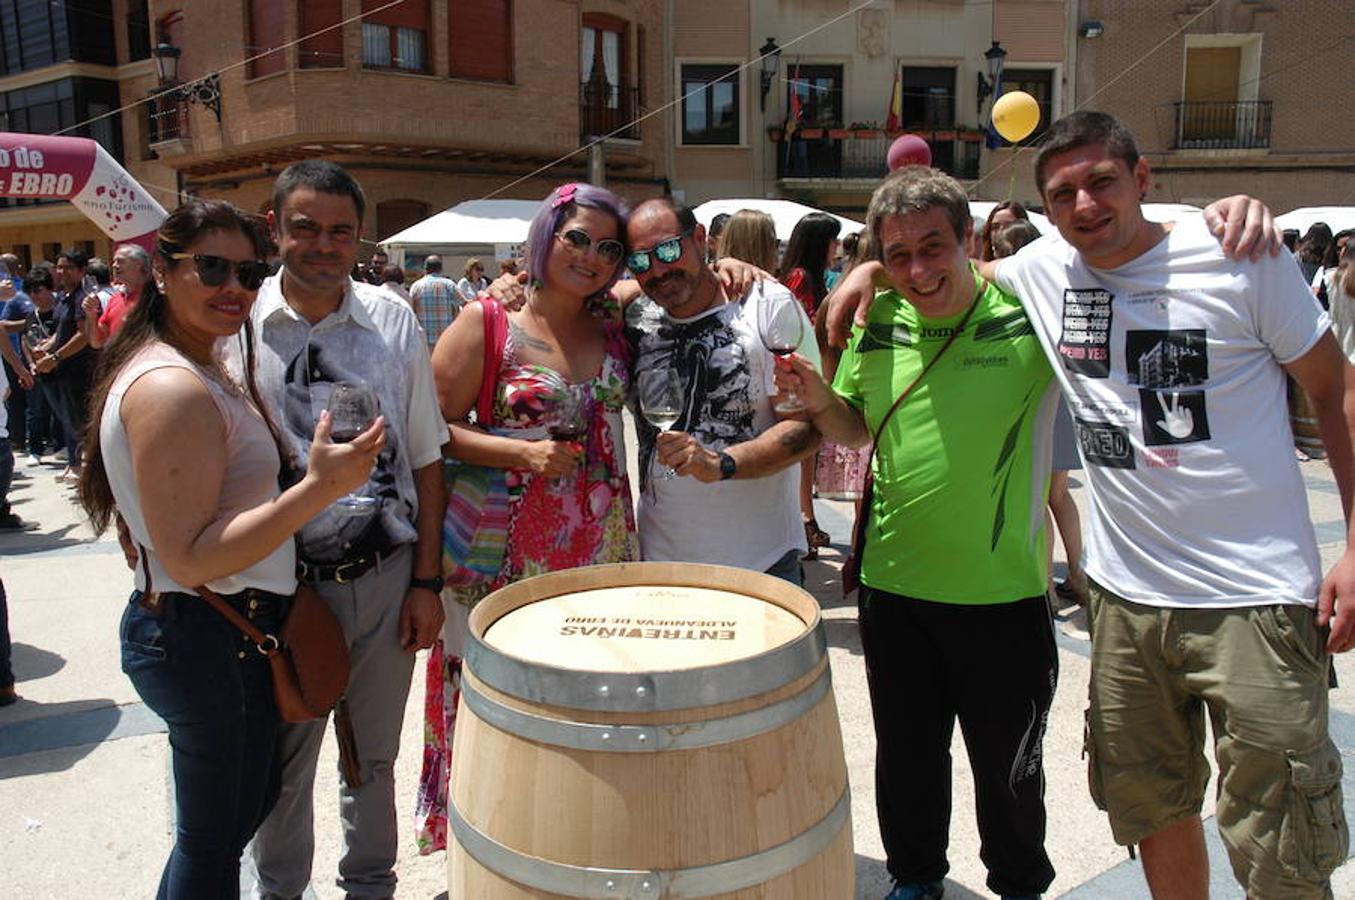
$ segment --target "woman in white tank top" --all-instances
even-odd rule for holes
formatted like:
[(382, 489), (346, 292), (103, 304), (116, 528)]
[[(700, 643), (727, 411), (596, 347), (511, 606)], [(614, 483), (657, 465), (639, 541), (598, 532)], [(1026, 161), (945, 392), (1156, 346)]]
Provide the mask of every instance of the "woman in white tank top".
[[(159, 883), (159, 898), (238, 897), (238, 863), (243, 848), (272, 803), (267, 796), (278, 720), (267, 659), (232, 624), (194, 592), (207, 584), (266, 633), (276, 633), (295, 582), (294, 531), (340, 496), (364, 483), (385, 440), (380, 419), (359, 438), (341, 445), (330, 442), (327, 414), (317, 427), (306, 476), (288, 491), (278, 491), (280, 456), (276, 430), (258, 400), (252, 377), (252, 339), (246, 323), (258, 288), (268, 273), (263, 222), (222, 201), (192, 200), (166, 219), (157, 236), (154, 270), (157, 290), (136, 305), (105, 350), (97, 373), (80, 487), (81, 501), (99, 534), (120, 513), (137, 548), (136, 586), (121, 622), (122, 667), (147, 705), (168, 724), (175, 780), (177, 838)], [(218, 339), (234, 335), (244, 326), (249, 355), (244, 386), (229, 378), (216, 352)]]

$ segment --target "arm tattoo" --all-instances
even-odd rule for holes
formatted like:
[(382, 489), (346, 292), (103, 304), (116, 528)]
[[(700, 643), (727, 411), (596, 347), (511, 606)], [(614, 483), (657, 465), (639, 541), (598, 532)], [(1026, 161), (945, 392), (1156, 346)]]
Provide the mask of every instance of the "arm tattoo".
[(551, 354), (556, 353), (556, 348), (548, 342), (529, 334), (517, 324), (510, 322), (511, 334), (516, 345)]

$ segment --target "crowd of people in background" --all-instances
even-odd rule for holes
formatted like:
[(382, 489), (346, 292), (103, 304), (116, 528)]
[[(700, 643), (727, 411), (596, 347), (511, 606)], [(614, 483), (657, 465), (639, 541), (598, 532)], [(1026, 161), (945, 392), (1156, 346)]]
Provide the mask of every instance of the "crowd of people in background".
[[(1050, 607), (1081, 610), (1078, 637), (1101, 625), (1092, 658), (1148, 640), (1137, 603), (1206, 616), (1233, 605), (1271, 610), (1244, 577), (1238, 604), (1223, 576), (1181, 581), (1192, 566), (1270, 539), (1248, 505), (1232, 520), (1205, 519), (1159, 548), (1179, 569), (1158, 573), (1121, 539), (1125, 528), (1162, 543), (1138, 515), (1179, 530), (1184, 515), (1169, 498), (1179, 452), (1227, 431), (1224, 416), (1182, 413), (1181, 379), (1204, 378), (1187, 360), (1206, 351), (1189, 333), (1161, 331), (1187, 367), (1145, 389), (1163, 409), (1140, 462), (1110, 459), (1065, 404), (1125, 403), (1128, 380), (1093, 362), (1064, 364), (1059, 355), (1064, 282), (1092, 297), (1105, 281), (1139, 288), (1187, 257), (1207, 257), (1211, 274), (1233, 265), (1202, 225), (1160, 230), (1137, 213), (1147, 170), (1119, 123), (1075, 113), (1041, 152), (1036, 177), (1058, 234), (1043, 239), (1022, 203), (1002, 202), (979, 223), (956, 181), (917, 166), (888, 177), (872, 199), (865, 232), (844, 235), (836, 216), (807, 214), (781, 249), (771, 217), (744, 209), (707, 227), (671, 196), (629, 205), (604, 188), (567, 183), (547, 195), (531, 224), (524, 261), (503, 260), (492, 283), (480, 258), (466, 259), (456, 280), (437, 253), (406, 269), (379, 252), (359, 263), (366, 198), (353, 176), (327, 161), (298, 162), (279, 175), (266, 222), (219, 201), (191, 200), (165, 220), (152, 251), (123, 244), (107, 265), (74, 247), (25, 271), (15, 256), (0, 255), (0, 325), (8, 394), (0, 421), (0, 532), (32, 529), (6, 503), (16, 455), (78, 493), (97, 531), (118, 524), (136, 583), (121, 624), (124, 672), (169, 728), (175, 763), (176, 836), (160, 897), (234, 896), (242, 852), (253, 855), (262, 898), (300, 896), (310, 879), (314, 827), (311, 794), (325, 721), (281, 724), (272, 703), (268, 665), (200, 598), (206, 586), (249, 617), (276, 624), (299, 580), (313, 586), (344, 628), (353, 661), (345, 712), (359, 735), (355, 778), (339, 785), (344, 844), (337, 882), (349, 895), (391, 895), (398, 838), (393, 770), (416, 651), (428, 649), (424, 767), (414, 808), (420, 850), (445, 848), (451, 742), (470, 607), (492, 589), (542, 572), (637, 559), (731, 565), (804, 584), (803, 564), (831, 542), (815, 517), (814, 496), (854, 501), (862, 524), (860, 616), (876, 727), (879, 815), (897, 900), (940, 898), (950, 811), (950, 734), (959, 721), (974, 765), (989, 886), (1004, 897), (1037, 897), (1054, 878), (1044, 847), (1042, 731), (1058, 677)], [(1226, 841), (1238, 876), (1261, 896), (1318, 896), (1339, 855), (1330, 847), (1298, 872), (1276, 865), (1278, 835), (1299, 815), (1311, 841), (1345, 839), (1338, 786), (1316, 797), (1302, 774), (1340, 768), (1326, 738), (1324, 625), (1335, 624), (1334, 652), (1350, 645), (1350, 617), (1313, 619), (1319, 580), (1292, 501), (1281, 524), (1293, 561), (1226, 558), (1283, 584), (1280, 612), (1316, 663), (1274, 689), (1307, 709), (1310, 733), (1276, 725), (1272, 758), (1239, 745), (1258, 736), (1219, 736)], [(1241, 263), (1249, 316), (1273, 343), (1233, 364), (1264, 369), (1246, 402), (1271, 395), (1281, 364), (1311, 394), (1347, 500), (1351, 441), (1338, 422), (1340, 354), (1355, 361), (1355, 241), (1317, 225), (1286, 240), (1318, 305), (1284, 321), (1264, 306), (1299, 282), (1289, 260)], [(1093, 682), (1092, 781), (1113, 775), (1109, 806), (1117, 841), (1142, 844), (1151, 882), (1166, 885), (1177, 862), (1198, 878), (1200, 780), (1190, 771), (1143, 771), (1158, 750), (1187, 758), (1201, 748), (1190, 718), (1164, 710), (1153, 725), (1181, 739), (1165, 749), (1105, 708), (1117, 686)], [(471, 589), (445, 587), (445, 465), (496, 470), (508, 497), (507, 537), (498, 573)], [(1068, 473), (1087, 470), (1143, 504), (1094, 508), (1089, 539), (1101, 568), (1089, 571)], [(1309, 791), (1295, 810), (1230, 790), (1235, 766)], [(339, 436), (335, 396), (366, 389), (371, 414)], [(0, 706), (15, 701), (2, 581), (0, 588)], [(623, 411), (639, 433), (638, 497), (626, 470)], [(1110, 224), (1082, 228), (1084, 196), (1099, 191)], [(932, 368), (960, 335), (967, 361), (962, 374)], [(1221, 495), (1215, 484), (1189, 481), (1197, 518)], [(1220, 691), (1201, 700), (1213, 709), (1249, 709), (1250, 699)], [(1244, 202), (1217, 207), (1233, 233), (1255, 210)], [(860, 298), (857, 329), (841, 340), (844, 298)], [(1051, 582), (1055, 530), (1067, 551), (1067, 576)], [(1244, 635), (1210, 644), (1218, 659), (1257, 642)], [(1207, 309), (1198, 327), (1225, 329), (1229, 313)], [(1126, 672), (1182, 690), (1171, 674)], [(923, 380), (927, 404), (903, 403)], [(1291, 483), (1278, 462), (1266, 485)]]

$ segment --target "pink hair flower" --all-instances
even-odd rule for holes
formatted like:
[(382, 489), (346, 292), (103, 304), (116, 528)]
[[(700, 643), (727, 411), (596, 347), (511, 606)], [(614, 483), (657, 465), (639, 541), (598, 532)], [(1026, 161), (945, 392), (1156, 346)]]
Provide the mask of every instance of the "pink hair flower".
[(557, 209), (562, 206), (573, 201), (579, 187), (578, 183), (569, 183), (560, 187), (557, 191), (556, 196), (552, 203), (552, 209)]

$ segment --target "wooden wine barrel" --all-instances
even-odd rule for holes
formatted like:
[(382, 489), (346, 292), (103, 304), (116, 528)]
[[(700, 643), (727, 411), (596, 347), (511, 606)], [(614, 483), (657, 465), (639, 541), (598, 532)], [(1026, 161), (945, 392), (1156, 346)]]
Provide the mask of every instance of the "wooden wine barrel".
[(822, 624), (815, 599), (784, 581), (746, 570), (691, 564), (639, 563), (581, 568), (524, 580), (487, 596), (472, 612), (454, 744), (450, 796), (449, 898), (594, 897), (851, 898), (854, 875), (849, 789)]
[(1288, 400), (1291, 428), (1293, 433), (1295, 446), (1314, 458), (1325, 458), (1325, 450), (1320, 434), (1318, 416), (1311, 399), (1299, 383), (1291, 376), (1286, 376), (1288, 384)]

